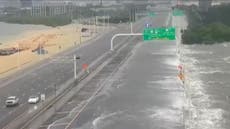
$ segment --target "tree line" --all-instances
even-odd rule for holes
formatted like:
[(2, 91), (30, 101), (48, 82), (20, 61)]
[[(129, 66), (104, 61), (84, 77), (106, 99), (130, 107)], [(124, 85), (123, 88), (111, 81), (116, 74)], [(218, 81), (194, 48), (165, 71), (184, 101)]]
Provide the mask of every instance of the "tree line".
[(227, 4), (223, 5), (216, 5), (209, 8), (209, 11), (205, 12), (200, 12), (198, 7), (194, 5), (181, 7), (185, 10), (188, 20), (189, 25), (188, 26), (187, 30), (184, 30), (182, 36), (182, 42), (185, 44), (212, 44), (216, 43), (229, 42), (230, 40), (230, 13), (229, 15), (230, 9), (230, 4)]

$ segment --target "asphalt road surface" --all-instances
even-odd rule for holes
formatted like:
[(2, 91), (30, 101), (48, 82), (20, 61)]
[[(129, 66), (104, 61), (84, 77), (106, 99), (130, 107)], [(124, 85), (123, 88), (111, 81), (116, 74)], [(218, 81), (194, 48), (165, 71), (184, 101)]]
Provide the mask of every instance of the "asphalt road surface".
[[(49, 129), (122, 129), (184, 129), (184, 112), (183, 108), (185, 99), (183, 87), (177, 77), (178, 72), (177, 68), (178, 64), (178, 59), (176, 55), (176, 45), (175, 41), (151, 41), (149, 42), (142, 42), (137, 45), (133, 51), (133, 55), (126, 61), (112, 77), (105, 82), (103, 90), (100, 92), (78, 113), (73, 120), (68, 123), (59, 123), (59, 125), (63, 124), (65, 126), (50, 126)], [(74, 109), (70, 113), (74, 114)]]
[[(161, 128), (163, 129), (180, 129), (184, 128), (183, 106), (184, 98), (184, 92), (179, 80), (177, 78), (177, 68), (176, 45), (175, 41), (151, 41), (147, 42), (140, 42), (132, 52), (134, 54), (115, 73), (111, 75), (111, 68), (113, 69), (114, 64), (108, 65), (94, 78), (75, 96), (70, 100), (49, 120), (39, 129), (49, 128), (50, 129), (76, 129), (74, 128), (81, 129), (143, 129)], [(165, 14), (155, 19), (145, 19), (144, 23), (151, 21), (152, 26), (163, 26), (167, 18)], [(98, 96), (92, 96), (92, 91), (97, 91), (97, 85), (100, 85), (104, 86), (103, 90), (96, 95)]]
[[(30, 95), (39, 94), (44, 93), (48, 97), (53, 94), (55, 94), (55, 84), (57, 89), (60, 88), (59, 86), (64, 83), (71, 78), (73, 78), (74, 73), (73, 72), (73, 61), (63, 60), (58, 61), (56, 60), (47, 60), (37, 65), (31, 67), (27, 70), (23, 70), (20, 72), (5, 79), (0, 80), (0, 88), (1, 86), (0, 95), (0, 128), (4, 127), (8, 123), (24, 112), (28, 110), (32, 105), (27, 104), (27, 100)], [(80, 66), (84, 63), (90, 64), (99, 57), (109, 50), (110, 46), (110, 40), (113, 35), (117, 33), (126, 32), (130, 30), (128, 24), (120, 26), (116, 29), (108, 31), (103, 35), (99, 38), (79, 48), (74, 48), (68, 51), (58, 55), (56, 58), (59, 59), (65, 58), (72, 59), (73, 55), (76, 54), (81, 56), (81, 58), (78, 62), (78, 71), (80, 71)], [(146, 18), (139, 21), (134, 24), (134, 32), (141, 32), (144, 26), (146, 21), (150, 21), (150, 19), (157, 19), (153, 22), (159, 22), (165, 21), (167, 14), (161, 16), (157, 16), (154, 18)], [(10, 108), (6, 108), (5, 103), (5, 98), (11, 95), (19, 96), (20, 102), (19, 106)], [(121, 38), (114, 40), (116, 45), (123, 42), (120, 42), (126, 38)]]

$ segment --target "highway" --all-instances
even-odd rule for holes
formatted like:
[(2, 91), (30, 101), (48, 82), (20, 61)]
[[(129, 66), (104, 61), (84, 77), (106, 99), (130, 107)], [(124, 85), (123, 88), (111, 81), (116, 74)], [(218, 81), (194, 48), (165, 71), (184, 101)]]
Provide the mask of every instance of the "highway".
[[(137, 44), (135, 48), (131, 53), (135, 53), (125, 62), (125, 64), (119, 67), (116, 63), (119, 59), (115, 59), (109, 64), (97, 75), (85, 85), (85, 87), (70, 100), (49, 120), (40, 127), (40, 129), (70, 129), (74, 128), (85, 129), (108, 129), (106, 128), (115, 129), (122, 128), (129, 129), (137, 129), (144, 128), (149, 129), (153, 127), (167, 129), (178, 129), (183, 129), (183, 112), (181, 104), (183, 100), (183, 89), (177, 79), (176, 52), (176, 46), (174, 41), (157, 41), (141, 42), (136, 39)], [(162, 14), (152, 19), (146, 18), (143, 23), (151, 22), (152, 26), (157, 27), (164, 26), (167, 19), (167, 14)], [(163, 108), (163, 118), (170, 114), (170, 120), (156, 120), (159, 118), (146, 118), (151, 116), (150, 111), (154, 117), (154, 111), (159, 111), (157, 115), (161, 113), (161, 108)], [(111, 69), (113, 69), (114, 74), (111, 74)], [(170, 121), (171, 118), (176, 120)], [(180, 105), (176, 105), (178, 101)], [(96, 95), (93, 95), (93, 90)], [(131, 51), (129, 49), (125, 51)]]
[[(44, 93), (48, 98), (51, 94), (55, 94), (55, 90), (59, 90), (61, 84), (65, 83), (69, 79), (73, 78), (74, 73), (73, 72), (73, 63), (72, 59), (74, 54), (82, 56), (78, 62), (77, 71), (80, 71), (81, 65), (84, 63), (90, 64), (91, 63), (106, 52), (109, 51), (110, 45), (110, 40), (113, 35), (117, 33), (126, 32), (130, 32), (129, 25), (124, 24), (113, 30), (109, 30), (97, 39), (83, 45), (79, 48), (73, 48), (68, 51), (62, 53), (57, 55), (55, 60), (46, 60), (25, 70), (23, 70), (5, 79), (0, 79), (0, 88), (1, 86), (0, 95), (0, 128), (3, 128), (8, 123), (16, 118), (21, 114), (29, 109), (32, 105), (27, 104), (28, 97), (31, 95)], [(10, 108), (6, 108), (5, 103), (5, 98), (11, 95), (19, 96), (20, 102), (19, 106)], [(143, 28), (145, 23), (143, 19), (134, 24), (134, 32), (138, 30), (138, 32), (143, 30), (138, 28)], [(115, 44), (118, 45), (122, 41), (129, 38), (120, 38), (115, 40)], [(156, 16), (157, 21), (163, 21), (164, 17), (160, 17)], [(62, 59), (64, 58), (68, 58), (67, 61)], [(146, 18), (145, 21), (148, 19), (150, 18)], [(54, 84), (56, 85), (56, 89), (55, 88)]]
[[(177, 65), (176, 46), (175, 42), (167, 41), (151, 41), (149, 42), (140, 42), (133, 51), (133, 54), (128, 59), (111, 78), (104, 83), (104, 87), (101, 92), (100, 92), (76, 115), (72, 121), (65, 125), (65, 129), (138, 129), (184, 129), (184, 111), (183, 106), (185, 99), (183, 87), (177, 77)], [(63, 126), (53, 126), (48, 129), (64, 129)], [(62, 125), (59, 120), (59, 125)]]

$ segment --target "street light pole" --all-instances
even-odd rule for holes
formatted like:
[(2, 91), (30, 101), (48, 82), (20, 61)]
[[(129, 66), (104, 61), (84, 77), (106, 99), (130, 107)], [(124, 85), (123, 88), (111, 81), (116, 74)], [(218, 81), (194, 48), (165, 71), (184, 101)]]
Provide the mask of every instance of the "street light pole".
[(39, 60), (41, 60), (41, 43), (39, 43)]
[(108, 30), (110, 27), (110, 16), (107, 16), (108, 24)]
[(79, 55), (78, 58), (75, 54), (74, 56), (74, 79), (77, 79), (77, 59), (80, 59)]
[(57, 96), (57, 88), (56, 84), (54, 84), (55, 92), (55, 99)]
[(79, 42), (81, 45), (81, 41), (82, 39), (81, 40), (82, 32), (82, 25), (80, 23), (80, 31), (79, 38)]
[(114, 51), (114, 47), (113, 42), (116, 37), (123, 36), (141, 36), (144, 34), (140, 33), (117, 33), (119, 34), (115, 34), (111, 39), (110, 44), (110, 50), (113, 51)]
[(95, 33), (97, 33), (98, 27), (97, 29), (98, 25), (97, 27), (98, 23), (98, 19), (96, 15), (95, 27)]
[(76, 55), (74, 55), (74, 79), (77, 79), (76, 66), (77, 68), (76, 64), (77, 66), (76, 62), (77, 64), (76, 59)]
[(133, 33), (133, 24), (131, 20), (130, 25), (131, 33)]
[(106, 25), (105, 20), (105, 11), (104, 9), (103, 21), (103, 33), (105, 29), (105, 23)]
[(18, 46), (17, 50), (18, 48), (17, 53), (17, 68), (20, 69), (20, 58), (19, 60), (20, 56), (20, 47), (18, 42)]

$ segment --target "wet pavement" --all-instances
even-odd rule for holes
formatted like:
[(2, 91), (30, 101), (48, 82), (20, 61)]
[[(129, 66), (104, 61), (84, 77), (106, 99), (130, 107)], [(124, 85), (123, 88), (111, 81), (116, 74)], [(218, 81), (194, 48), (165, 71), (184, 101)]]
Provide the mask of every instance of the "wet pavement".
[(75, 129), (147, 129), (151, 129), (155, 128), (166, 129), (184, 129), (184, 112), (183, 108), (184, 100), (184, 92), (183, 87), (177, 77), (177, 68), (178, 62), (176, 54), (176, 46), (174, 42), (170, 41), (152, 41), (150, 42), (140, 42), (132, 52), (134, 54), (128, 59), (110, 79), (105, 82), (103, 90), (87, 105), (69, 125), (68, 128)]
[[(124, 56), (117, 57), (111, 62), (78, 93), (70, 100), (50, 119), (39, 128), (42, 129), (121, 129), (151, 129), (155, 128), (164, 129), (184, 129), (184, 106), (185, 98), (184, 89), (177, 77), (178, 72), (177, 68), (179, 61), (176, 55), (176, 42), (163, 40), (161, 41), (153, 41), (141, 42), (137, 40), (135, 43), (129, 44), (131, 48), (135, 46), (135, 49), (126, 50), (118, 54)], [(161, 26), (162, 23), (155, 22), (156, 25)], [(91, 95), (93, 91), (95, 95)]]

